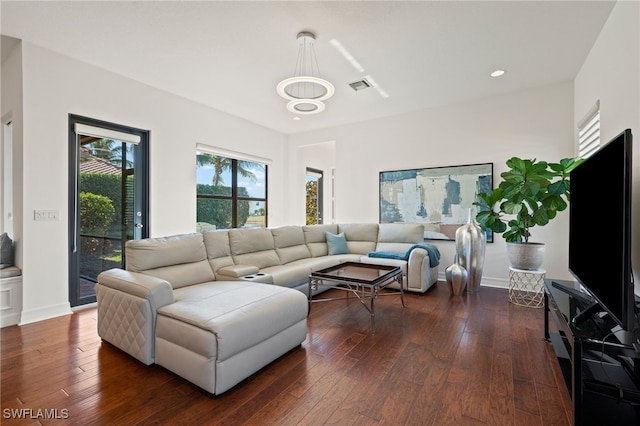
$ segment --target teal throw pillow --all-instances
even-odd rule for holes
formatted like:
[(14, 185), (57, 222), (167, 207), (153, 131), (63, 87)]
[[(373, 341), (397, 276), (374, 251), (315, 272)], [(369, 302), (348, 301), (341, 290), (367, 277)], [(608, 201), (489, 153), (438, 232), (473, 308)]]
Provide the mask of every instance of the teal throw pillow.
[(330, 255), (345, 254), (349, 253), (346, 238), (343, 232), (337, 235), (333, 234), (329, 232), (325, 232), (328, 250), (328, 254)]

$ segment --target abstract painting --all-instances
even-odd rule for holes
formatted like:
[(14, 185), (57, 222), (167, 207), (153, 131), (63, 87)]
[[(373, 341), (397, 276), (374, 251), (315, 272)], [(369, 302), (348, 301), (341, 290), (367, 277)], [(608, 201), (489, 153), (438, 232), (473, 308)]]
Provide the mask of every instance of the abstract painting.
[[(455, 240), (455, 231), (468, 220), (470, 209), (474, 218), (478, 207), (473, 205), (479, 192), (490, 193), (493, 188), (493, 163), (477, 164), (379, 172), (379, 211), (380, 223), (421, 223), (424, 227), (424, 238), (438, 240)], [(490, 229), (487, 233), (487, 242), (494, 242)]]

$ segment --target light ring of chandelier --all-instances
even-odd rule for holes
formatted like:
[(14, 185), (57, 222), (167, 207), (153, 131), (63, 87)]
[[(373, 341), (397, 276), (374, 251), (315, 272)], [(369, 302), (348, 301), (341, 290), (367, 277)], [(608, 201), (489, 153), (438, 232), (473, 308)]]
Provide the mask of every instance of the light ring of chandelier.
[[(318, 101), (326, 100), (333, 96), (335, 92), (335, 87), (329, 82), (321, 78), (308, 76), (298, 76), (294, 77), (291, 77), (284, 80), (279, 83), (276, 88), (278, 94), (282, 97), (292, 101), (300, 99), (312, 99)], [(302, 83), (310, 83), (322, 86), (326, 91), (322, 96), (311, 98), (308, 97), (304, 98), (299, 98), (292, 96), (286, 92), (286, 88), (292, 85)]]
[[(325, 104), (321, 101), (314, 99), (294, 99), (287, 103), (287, 110), (293, 113), (298, 114), (310, 115), (322, 112), (325, 108)], [(298, 109), (295, 107), (299, 105), (311, 105), (316, 107), (313, 109)]]

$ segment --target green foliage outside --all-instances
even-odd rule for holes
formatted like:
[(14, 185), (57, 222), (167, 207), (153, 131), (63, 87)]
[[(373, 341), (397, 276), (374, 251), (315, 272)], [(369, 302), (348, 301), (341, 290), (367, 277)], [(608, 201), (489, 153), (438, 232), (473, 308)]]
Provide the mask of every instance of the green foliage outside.
[(86, 192), (80, 192), (80, 224), (81, 232), (96, 234), (103, 234), (109, 227), (115, 215), (115, 209), (112, 200), (105, 196)]
[(101, 249), (105, 249), (102, 237), (113, 222), (115, 215), (115, 209), (112, 202), (108, 197), (88, 192), (81, 192), (79, 196), (80, 224), (80, 233), (85, 234), (81, 246), (83, 255), (100, 255)]
[[(113, 220), (118, 222), (122, 215), (121, 174), (80, 173), (80, 187), (82, 191), (99, 195), (103, 195), (112, 201), (115, 212)], [(132, 188), (134, 176), (127, 176), (127, 188)], [(112, 225), (119, 225), (117, 222)]]
[(225, 157), (204, 153), (198, 153), (196, 157), (196, 163), (198, 167), (210, 165), (214, 167), (214, 173), (212, 179), (212, 185), (217, 191), (228, 190), (227, 192), (218, 192), (217, 194), (231, 195), (231, 188), (223, 186), (225, 182), (224, 182), (222, 177), (224, 170), (231, 170), (234, 161), (237, 163), (237, 173), (241, 176), (255, 182), (256, 180), (256, 176), (252, 170), (264, 170), (264, 164), (241, 160), (235, 160)]
[(318, 180), (311, 180), (306, 182), (306, 225), (313, 225), (318, 223)]
[[(215, 225), (217, 229), (228, 229), (232, 227), (232, 201), (228, 199), (215, 199), (197, 198), (197, 222), (206, 222)], [(250, 205), (250, 201), (238, 200), (237, 221), (236, 227), (243, 227), (246, 223), (249, 216)], [(202, 195), (208, 195), (219, 194), (228, 188), (222, 189), (218, 186), (203, 184), (197, 184), (197, 194)], [(238, 197), (248, 197), (249, 194), (245, 187), (238, 187)]]

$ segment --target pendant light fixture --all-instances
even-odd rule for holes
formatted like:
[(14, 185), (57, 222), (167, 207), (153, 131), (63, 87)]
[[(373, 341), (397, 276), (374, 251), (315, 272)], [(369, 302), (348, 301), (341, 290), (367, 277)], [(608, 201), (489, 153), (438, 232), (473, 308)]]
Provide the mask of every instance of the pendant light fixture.
[(289, 101), (286, 108), (291, 112), (297, 114), (314, 114), (322, 112), (325, 108), (324, 101), (330, 98), (335, 92), (334, 86), (329, 82), (321, 78), (314, 48), (315, 34), (308, 32), (301, 32), (297, 34), (298, 56), (294, 73), (294, 76), (281, 81), (276, 88), (278, 95)]

